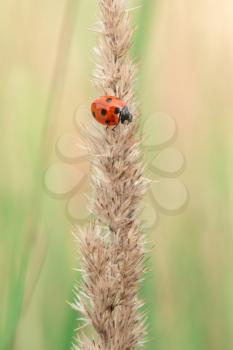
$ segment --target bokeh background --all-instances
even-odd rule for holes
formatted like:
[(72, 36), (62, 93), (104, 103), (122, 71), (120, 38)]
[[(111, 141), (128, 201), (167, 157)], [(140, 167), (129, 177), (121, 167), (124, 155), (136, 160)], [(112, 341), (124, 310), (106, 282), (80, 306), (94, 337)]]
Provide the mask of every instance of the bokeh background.
[[(152, 111), (162, 111), (174, 117), (179, 129), (176, 145), (186, 156), (186, 168), (182, 178), (191, 194), (189, 204), (181, 214), (173, 216), (161, 215), (159, 225), (148, 234), (153, 247), (149, 263), (150, 270), (143, 284), (142, 294), (146, 301), (149, 329), (147, 350), (233, 350), (233, 279), (232, 275), (233, 259), (233, 224), (232, 220), (233, 204), (232, 166), (233, 158), (232, 118), (233, 102), (233, 2), (226, 0), (219, 1), (211, 0), (141, 0), (142, 7), (134, 12), (133, 19), (138, 28), (131, 54), (140, 62), (138, 92), (142, 107), (142, 118)], [(56, 140), (59, 135), (72, 129), (72, 118), (75, 108), (95, 94), (90, 80), (94, 57), (93, 50), (97, 36), (89, 30), (96, 19), (97, 8), (95, 0), (20, 0), (0, 1), (0, 145), (1, 165), (0, 194), (0, 350), (7, 350), (69, 350), (77, 323), (77, 316), (65, 301), (71, 301), (74, 280), (80, 278), (74, 268), (78, 266), (76, 249), (62, 201), (56, 201), (48, 196), (42, 185), (43, 172), (53, 159)], [(129, 1), (133, 6), (137, 6), (139, 1)]]

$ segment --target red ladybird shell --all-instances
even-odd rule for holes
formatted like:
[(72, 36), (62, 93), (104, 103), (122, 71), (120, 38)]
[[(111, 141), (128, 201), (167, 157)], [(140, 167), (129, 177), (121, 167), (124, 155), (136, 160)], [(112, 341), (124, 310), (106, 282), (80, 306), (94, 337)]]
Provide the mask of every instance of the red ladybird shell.
[(120, 113), (122, 109), (122, 108), (126, 106), (126, 103), (117, 97), (113, 96), (103, 96), (94, 100), (91, 106), (91, 109), (93, 117), (100, 123), (107, 126), (117, 126), (120, 120)]

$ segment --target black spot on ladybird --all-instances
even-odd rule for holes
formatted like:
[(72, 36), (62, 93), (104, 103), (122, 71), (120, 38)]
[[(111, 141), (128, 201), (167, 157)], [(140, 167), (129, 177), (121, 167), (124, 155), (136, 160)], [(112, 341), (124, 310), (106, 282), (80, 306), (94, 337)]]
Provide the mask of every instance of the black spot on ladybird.
[(116, 107), (115, 110), (115, 114), (119, 114), (120, 112), (120, 108)]
[(96, 117), (95, 112), (93, 110), (92, 114), (95, 119)]
[(107, 119), (105, 122), (106, 124), (110, 124), (110, 120)]
[(112, 98), (108, 98), (107, 97), (106, 102), (111, 103), (112, 102)]
[(104, 117), (107, 113), (107, 110), (106, 109), (102, 109), (101, 112), (101, 113)]

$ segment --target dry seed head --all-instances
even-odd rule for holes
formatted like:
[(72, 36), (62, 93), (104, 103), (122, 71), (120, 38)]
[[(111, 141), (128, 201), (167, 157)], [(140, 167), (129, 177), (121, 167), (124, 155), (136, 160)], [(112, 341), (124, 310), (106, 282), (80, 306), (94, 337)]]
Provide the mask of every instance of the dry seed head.
[(136, 69), (129, 56), (129, 49), (132, 43), (133, 31), (130, 26), (130, 19), (125, 0), (99, 0), (100, 18), (98, 31), (102, 33), (96, 50), (97, 58), (96, 68), (94, 72), (93, 81), (100, 94), (118, 96), (126, 102), (133, 116), (133, 122), (128, 125), (118, 125), (115, 131), (96, 125), (85, 133), (85, 146), (90, 156), (93, 167), (92, 178), (92, 187), (94, 191), (94, 199), (92, 203), (91, 211), (97, 219), (88, 226), (80, 238), (80, 243), (83, 273), (83, 282), (82, 287), (75, 299), (73, 307), (84, 315), (87, 320), (94, 328), (98, 336), (97, 342), (83, 337), (75, 349), (90, 350), (94, 349), (109, 350), (132, 350), (143, 345), (145, 332), (144, 321), (144, 316), (139, 310), (143, 304), (138, 297), (138, 293), (144, 270), (144, 237), (138, 217), (140, 209), (139, 204), (148, 186), (148, 180), (143, 177), (143, 166), (141, 162), (140, 143), (137, 134), (137, 125), (136, 120), (139, 115), (135, 99), (134, 88)]

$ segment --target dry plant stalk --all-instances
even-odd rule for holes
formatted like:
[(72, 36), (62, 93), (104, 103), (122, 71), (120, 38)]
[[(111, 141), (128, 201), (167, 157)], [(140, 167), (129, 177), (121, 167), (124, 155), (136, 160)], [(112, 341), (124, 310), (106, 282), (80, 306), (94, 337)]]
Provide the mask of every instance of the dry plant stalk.
[(82, 234), (78, 233), (77, 238), (81, 247), (83, 282), (81, 288), (77, 288), (76, 295), (73, 307), (84, 315), (85, 319), (93, 326), (99, 337), (91, 340), (84, 336), (78, 339), (74, 349), (91, 350), (95, 349), (108, 350), (130, 350), (142, 345), (145, 333), (144, 318), (139, 310), (142, 304), (138, 297), (139, 285), (144, 273), (144, 236), (138, 219), (139, 211), (138, 205), (148, 186), (148, 180), (143, 177), (143, 169), (139, 147), (139, 142), (137, 135), (137, 120), (138, 114), (134, 96), (135, 67), (129, 56), (129, 51), (132, 41), (133, 31), (130, 26), (129, 12), (126, 8), (126, 0), (98, 0), (100, 8), (100, 21), (98, 31), (102, 33), (96, 52), (99, 58), (94, 75), (94, 82), (101, 94), (118, 96), (126, 102), (133, 116), (133, 122), (127, 125), (118, 125), (114, 131), (110, 128), (106, 129), (97, 125), (86, 133), (86, 146), (91, 156), (94, 170), (92, 181), (95, 197), (91, 207), (96, 219)]

